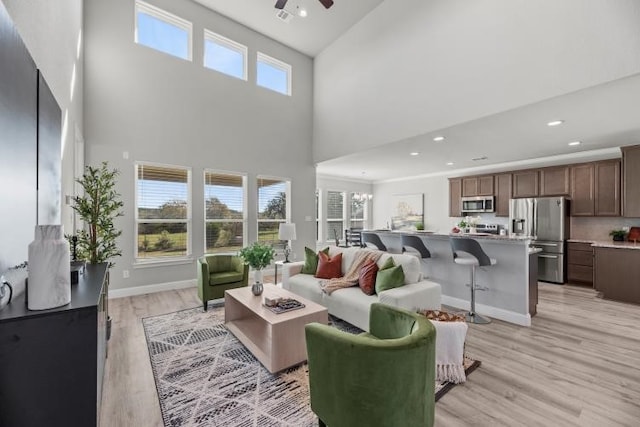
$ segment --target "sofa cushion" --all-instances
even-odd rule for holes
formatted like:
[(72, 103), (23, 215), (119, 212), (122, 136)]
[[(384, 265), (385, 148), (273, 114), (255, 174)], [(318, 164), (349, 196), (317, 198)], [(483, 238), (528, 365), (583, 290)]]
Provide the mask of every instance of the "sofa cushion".
[(393, 258), (390, 255), (383, 263), (379, 265), (379, 270), (383, 270), (391, 268), (395, 266), (396, 265)]
[(235, 271), (235, 267), (232, 263), (232, 255), (217, 255), (215, 256), (207, 256), (206, 260), (208, 267), (210, 273), (217, 273), (224, 272)]
[(319, 252), (319, 257), (318, 268), (315, 277), (319, 278), (328, 279), (337, 278), (342, 277), (342, 253), (340, 253), (331, 258), (323, 252)]
[(376, 293), (378, 293), (404, 285), (405, 278), (403, 270), (401, 265), (392, 267), (379, 270), (376, 277), (375, 289)]
[(288, 290), (302, 297), (323, 305), (323, 292), (320, 285), (321, 280), (320, 280), (312, 275), (304, 274), (295, 274), (288, 279)]
[(380, 267), (392, 257), (396, 265), (402, 265), (405, 278), (404, 285), (416, 283), (422, 280), (422, 268), (421, 261), (415, 256), (404, 254), (392, 254), (384, 253), (378, 261), (378, 266)]
[[(301, 273), (306, 274), (310, 274), (315, 275), (317, 270), (318, 264), (318, 254), (313, 250), (305, 246), (305, 260), (302, 269)], [(320, 251), (326, 254), (330, 253), (328, 247)]]
[(366, 295), (361, 291), (359, 287), (355, 286), (337, 290), (330, 295), (324, 294), (322, 304), (328, 308), (329, 313), (350, 323), (365, 331), (369, 331), (369, 309), (371, 304), (378, 301), (377, 295)]
[(375, 285), (376, 281), (377, 273), (379, 269), (376, 263), (372, 259), (363, 265), (360, 270), (358, 283), (361, 290), (367, 295), (373, 295), (375, 292)]
[(242, 281), (243, 279), (243, 273), (234, 271), (226, 271), (228, 272), (211, 273), (209, 279), (209, 285), (219, 285), (232, 283)]

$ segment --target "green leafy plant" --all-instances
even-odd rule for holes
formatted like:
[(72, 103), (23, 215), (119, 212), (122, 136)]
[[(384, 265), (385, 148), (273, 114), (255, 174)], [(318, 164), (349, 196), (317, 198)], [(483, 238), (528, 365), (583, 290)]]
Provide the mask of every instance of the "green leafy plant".
[(469, 227), (469, 225), (465, 220), (461, 220), (457, 225), (459, 229), (465, 229)]
[(110, 260), (115, 257), (121, 256), (121, 252), (116, 243), (117, 238), (122, 234), (122, 230), (117, 230), (114, 225), (115, 218), (123, 215), (121, 210), (123, 203), (120, 199), (120, 195), (115, 190), (116, 178), (119, 173), (116, 169), (112, 170), (108, 168), (107, 162), (103, 162), (100, 167), (86, 166), (83, 176), (77, 180), (84, 190), (84, 196), (76, 196), (72, 207), (78, 214), (81, 220), (85, 222), (85, 228), (77, 231), (77, 239), (78, 258), (83, 259), (93, 264), (97, 263), (108, 262), (110, 267), (114, 265)]
[(613, 230), (608, 234), (611, 236), (615, 239), (623, 240), (627, 233), (625, 230)]
[(271, 263), (275, 256), (275, 250), (269, 245), (256, 242), (251, 245), (240, 250), (238, 255), (243, 258), (245, 263), (255, 269), (260, 270), (267, 267)]
[(419, 222), (415, 224), (415, 226), (416, 230), (420, 231), (424, 230), (424, 224), (421, 222)]

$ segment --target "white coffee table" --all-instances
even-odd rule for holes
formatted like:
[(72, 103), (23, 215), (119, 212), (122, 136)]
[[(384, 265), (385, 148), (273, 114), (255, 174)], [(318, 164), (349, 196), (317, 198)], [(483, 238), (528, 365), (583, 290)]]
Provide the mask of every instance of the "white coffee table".
[[(328, 324), (328, 312), (325, 307), (271, 284), (265, 284), (263, 294), (259, 296), (254, 296), (249, 286), (225, 291), (225, 325), (251, 352), (271, 373), (277, 372), (307, 360), (306, 345), (304, 328), (306, 324), (316, 322)], [(279, 314), (275, 314), (262, 304), (265, 297), (272, 298), (293, 298), (303, 303), (306, 307)]]

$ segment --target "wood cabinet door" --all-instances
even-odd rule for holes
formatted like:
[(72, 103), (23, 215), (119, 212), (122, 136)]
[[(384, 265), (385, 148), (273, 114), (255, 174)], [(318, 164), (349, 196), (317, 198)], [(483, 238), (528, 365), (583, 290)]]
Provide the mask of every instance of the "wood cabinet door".
[(462, 197), (467, 197), (478, 196), (478, 177), (466, 177), (462, 179)]
[(571, 216), (593, 216), (595, 204), (594, 201), (595, 197), (594, 190), (594, 165), (591, 163), (571, 167)]
[(495, 215), (498, 217), (509, 217), (509, 201), (512, 197), (512, 174), (508, 173), (495, 175), (495, 209), (496, 207)]
[(540, 170), (540, 196), (555, 196), (570, 195), (570, 175), (568, 166), (545, 168)]
[(462, 183), (462, 179), (458, 178), (454, 179), (449, 179), (449, 217), (461, 217), (461, 205)]
[(624, 194), (622, 198), (623, 204), (623, 216), (636, 218), (640, 217), (640, 198), (639, 194), (640, 182), (640, 146), (635, 146), (631, 147), (623, 147), (623, 174), (622, 185)]
[(536, 197), (539, 195), (538, 186), (538, 170), (529, 170), (527, 171), (521, 171), (513, 172), (513, 198)]
[(595, 216), (620, 216), (620, 161), (616, 160), (604, 161), (595, 163)]
[(488, 175), (486, 176), (480, 176), (477, 180), (478, 196), (494, 196), (494, 175)]

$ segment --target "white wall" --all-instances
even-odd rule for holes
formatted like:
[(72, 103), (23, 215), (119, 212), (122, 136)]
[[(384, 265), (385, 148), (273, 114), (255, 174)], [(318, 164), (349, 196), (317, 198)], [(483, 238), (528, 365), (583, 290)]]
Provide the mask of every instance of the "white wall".
[(632, 0), (535, 0), (386, 0), (315, 58), (314, 69), (314, 160), (318, 162), (419, 135), (634, 74), (640, 71), (640, 2)]
[(83, 26), (83, 0), (54, 1), (44, 0), (2, 0), (37, 66), (41, 71), (62, 111), (63, 128), (62, 177), (62, 207), (61, 218), (66, 232), (71, 234), (73, 212), (69, 206), (64, 203), (64, 194), (73, 194), (75, 154), (74, 150), (77, 127), (80, 141), (82, 139), (83, 121), (83, 45), (78, 50), (78, 41), (81, 37)]
[[(257, 239), (257, 192), (255, 180), (258, 174), (289, 178), (292, 182), (292, 222), (296, 223), (298, 239), (293, 243), (293, 250), (301, 256), (303, 247), (315, 244), (315, 221), (305, 222), (305, 216), (314, 216), (315, 171), (311, 159), (312, 60), (191, 1), (155, 0), (151, 3), (194, 23), (193, 62), (184, 61), (134, 43), (134, 0), (88, 0), (85, 4), (86, 50), (85, 63), (85, 135), (87, 164), (97, 164), (104, 160), (121, 171), (117, 189), (123, 197), (125, 216), (116, 223), (124, 232), (119, 242), (124, 256), (117, 260), (112, 276), (113, 288), (121, 288), (196, 279), (195, 263), (151, 268), (134, 268), (134, 161), (145, 161), (191, 167), (193, 172), (193, 256), (200, 256), (204, 250), (204, 232), (203, 169), (210, 168), (247, 173), (249, 178), (248, 243)], [(201, 64), (203, 54), (202, 31), (206, 27), (249, 47), (249, 78), (246, 82), (203, 68)], [(255, 85), (255, 57), (258, 50), (293, 65), (293, 96), (284, 96)], [(131, 271), (130, 279), (123, 279), (124, 269)]]

